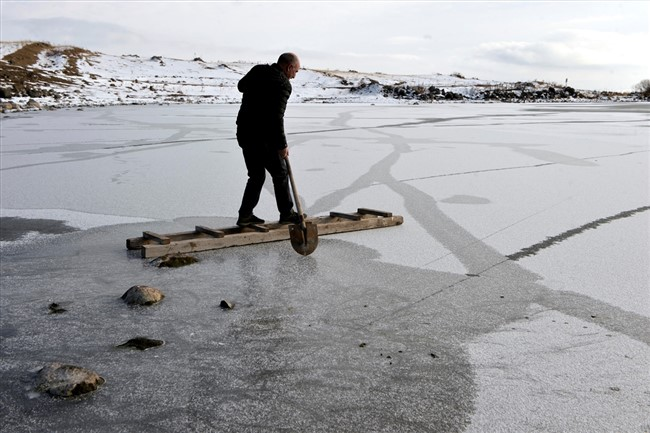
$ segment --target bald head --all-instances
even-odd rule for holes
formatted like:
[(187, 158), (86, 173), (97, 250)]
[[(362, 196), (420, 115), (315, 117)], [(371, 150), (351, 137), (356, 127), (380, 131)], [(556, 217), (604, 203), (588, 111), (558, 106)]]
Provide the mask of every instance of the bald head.
[(280, 66), (292, 64), (297, 63), (299, 63), (299, 59), (297, 55), (293, 53), (289, 52), (280, 55), (277, 62)]
[(288, 52), (280, 55), (277, 62), (278, 66), (282, 69), (283, 73), (290, 79), (295, 78), (295, 77), (301, 66), (300, 61), (297, 55), (293, 53)]

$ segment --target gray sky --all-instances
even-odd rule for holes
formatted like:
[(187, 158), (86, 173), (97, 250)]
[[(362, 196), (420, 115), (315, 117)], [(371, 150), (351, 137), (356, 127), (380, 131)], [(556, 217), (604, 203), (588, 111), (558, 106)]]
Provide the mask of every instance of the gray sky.
[(462, 73), (465, 77), (505, 81), (540, 80), (568, 85), (581, 89), (630, 91), (641, 79), (650, 79), (650, 5), (650, 1), (575, 2), (553, 1), (452, 2), (432, 1), (286, 1), (282, 2), (155, 1), (1, 1), (1, 39), (5, 41), (26, 40), (45, 41), (57, 45), (73, 45), (108, 54), (159, 55), (187, 60), (199, 56), (207, 61), (236, 61), (273, 62), (282, 51), (295, 51), (305, 67), (405, 74)]

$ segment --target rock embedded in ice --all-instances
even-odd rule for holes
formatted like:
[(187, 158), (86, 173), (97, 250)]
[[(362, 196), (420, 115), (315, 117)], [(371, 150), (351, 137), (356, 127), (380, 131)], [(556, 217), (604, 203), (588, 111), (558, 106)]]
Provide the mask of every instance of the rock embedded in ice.
[(61, 307), (59, 304), (55, 303), (51, 303), (49, 306), (50, 315), (51, 314), (59, 314), (63, 313), (67, 311), (66, 309)]
[(231, 302), (226, 300), (222, 300), (220, 303), (220, 307), (223, 309), (232, 309), (234, 308), (234, 304)]
[(122, 348), (134, 348), (140, 350), (145, 350), (149, 348), (162, 346), (165, 342), (162, 340), (150, 339), (146, 337), (138, 337), (131, 339), (124, 343), (116, 346)]
[(53, 363), (39, 370), (36, 390), (40, 392), (45, 392), (54, 396), (67, 397), (79, 396), (96, 390), (99, 386), (104, 384), (105, 380), (95, 372), (84, 368), (75, 366), (58, 363)]
[(162, 300), (166, 296), (158, 289), (153, 287), (142, 285), (135, 285), (124, 293), (121, 298), (126, 303), (130, 305), (152, 305)]

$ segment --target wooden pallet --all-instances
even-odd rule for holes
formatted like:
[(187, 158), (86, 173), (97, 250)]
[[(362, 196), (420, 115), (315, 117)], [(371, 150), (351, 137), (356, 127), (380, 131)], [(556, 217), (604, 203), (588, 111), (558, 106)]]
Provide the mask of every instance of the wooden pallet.
[[(143, 232), (142, 237), (127, 239), (126, 244), (128, 250), (141, 250), (142, 258), (155, 258), (170, 254), (175, 254), (195, 252), (232, 247), (285, 240), (290, 239), (288, 225), (282, 225), (278, 223), (267, 223), (240, 228), (236, 226), (227, 228), (215, 229), (202, 226), (196, 226), (194, 231), (183, 232), (163, 235), (147, 231)], [(316, 224), (319, 236), (331, 234), (395, 226), (403, 223), (403, 217), (387, 212), (364, 208), (359, 208), (356, 213), (349, 213), (331, 212), (329, 216), (307, 218), (306, 221)]]

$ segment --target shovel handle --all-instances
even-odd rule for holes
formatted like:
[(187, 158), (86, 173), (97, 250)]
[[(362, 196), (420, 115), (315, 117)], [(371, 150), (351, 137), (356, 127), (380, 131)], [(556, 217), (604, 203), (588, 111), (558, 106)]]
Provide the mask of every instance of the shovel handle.
[(295, 203), (300, 219), (301, 223), (300, 224), (302, 229), (306, 231), (306, 225), (304, 219), (303, 212), (296, 186), (288, 156), (285, 160), (290, 181)]

